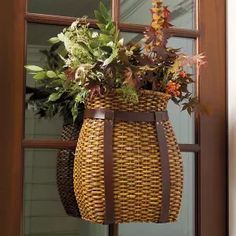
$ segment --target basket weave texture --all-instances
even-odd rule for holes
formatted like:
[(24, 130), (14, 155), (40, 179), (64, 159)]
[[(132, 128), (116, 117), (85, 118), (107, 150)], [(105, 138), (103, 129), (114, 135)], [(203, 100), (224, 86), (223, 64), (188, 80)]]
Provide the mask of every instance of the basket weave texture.
[[(74, 151), (72, 150), (62, 150), (58, 152), (57, 161), (57, 186), (60, 198), (64, 208), (67, 214), (74, 217), (80, 217), (80, 213), (77, 202), (75, 196), (73, 182), (74, 157)], [(65, 124), (64, 126), (63, 124), (63, 129), (61, 135), (61, 139), (65, 141), (71, 141), (76, 140), (78, 139), (79, 131), (81, 127), (81, 124), (74, 124), (76, 125), (70, 124)]]
[[(114, 124), (113, 141), (113, 154), (114, 168), (113, 172), (114, 196), (115, 208), (114, 206), (115, 223), (136, 222), (159, 222), (162, 203), (162, 173), (157, 135), (155, 129), (155, 124), (146, 122), (117, 122)], [(74, 190), (81, 214), (83, 219), (97, 223), (104, 223), (105, 213), (104, 165), (104, 120), (85, 118), (80, 134), (75, 154), (74, 173)], [(183, 184), (183, 169), (181, 155), (170, 121), (163, 122), (168, 149), (170, 172), (170, 201), (168, 222), (175, 222), (180, 212)], [(169, 98), (166, 94), (145, 90), (141, 92), (138, 105), (125, 102), (121, 97), (114, 93), (103, 98), (99, 97), (95, 98), (87, 104), (87, 109), (97, 109), (102, 108), (123, 111), (144, 112), (166, 111)]]

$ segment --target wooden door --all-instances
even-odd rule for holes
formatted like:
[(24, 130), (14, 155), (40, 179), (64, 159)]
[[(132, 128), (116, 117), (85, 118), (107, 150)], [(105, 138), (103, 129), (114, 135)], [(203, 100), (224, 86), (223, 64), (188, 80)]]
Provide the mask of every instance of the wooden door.
[[(55, 119), (51, 124), (48, 120), (43, 123), (33, 119), (33, 125), (30, 114), (25, 113), (24, 103), (26, 78), (23, 66), (29, 59), (35, 60), (35, 49), (32, 45), (43, 46), (46, 39), (71, 23), (78, 12), (92, 16), (92, 11), (98, 1), (92, 0), (88, 1), (50, 1), (28, 0), (28, 3), (23, 0), (8, 0), (0, 3), (1, 40), (0, 63), (1, 67), (0, 94), (1, 113), (0, 120), (1, 133), (0, 140), (0, 234), (4, 236), (37, 235), (54, 235), (49, 233), (54, 230), (47, 215), (40, 215), (41, 226), (37, 220), (38, 215), (28, 215), (31, 219), (30, 226), (24, 223), (27, 215), (26, 205), (38, 200), (51, 200), (42, 196), (30, 199), (27, 203), (27, 183), (30, 187), (42, 184), (37, 182), (29, 183), (23, 182), (31, 175), (26, 170), (35, 170), (30, 173), (34, 175), (39, 171), (46, 171), (53, 163), (57, 150), (65, 147), (71, 149), (71, 144), (58, 141), (60, 119)], [(192, 209), (193, 214), (190, 219), (190, 223), (185, 220), (183, 226), (190, 224), (192, 225), (188, 235), (195, 236), (227, 236), (227, 190), (226, 177), (227, 173), (226, 130), (226, 95), (225, 20), (225, 1), (215, 0), (187, 1), (165, 1), (173, 7), (173, 19), (177, 27), (172, 29), (173, 37), (170, 43), (174, 45), (187, 46), (185, 50), (204, 51), (208, 62), (207, 67), (203, 68), (197, 76), (197, 83), (195, 90), (199, 96), (202, 103), (206, 104), (212, 111), (210, 116), (187, 118), (183, 115), (172, 120), (178, 120), (183, 127), (186, 121), (189, 128), (184, 134), (176, 123), (177, 136), (189, 167), (188, 172), (192, 182), (191, 194), (186, 196), (190, 204), (186, 209)], [(113, 19), (117, 24), (127, 40), (140, 37), (138, 35), (144, 31), (147, 22), (146, 16), (142, 15), (147, 1), (124, 1), (114, 0), (105, 2), (111, 9)], [(75, 227), (75, 233), (82, 235), (100, 235), (122, 235), (129, 236), (139, 232), (141, 226), (133, 225), (120, 225), (102, 226), (88, 225), (83, 222), (75, 222), (65, 218), (54, 224), (60, 227), (60, 221), (67, 227)], [(170, 231), (170, 226), (166, 225), (164, 230), (152, 225), (145, 225), (146, 236)], [(67, 228), (58, 227), (55, 235), (68, 235)], [(178, 19), (178, 13), (181, 17), (181, 12), (192, 16), (188, 19)], [(42, 131), (43, 127), (51, 127), (55, 127), (49, 132)], [(32, 159), (38, 164), (32, 168)], [(35, 188), (29, 188), (32, 196)], [(94, 27), (94, 20), (91, 18), (91, 26)], [(30, 134), (30, 130), (38, 131)], [(54, 203), (48, 203), (51, 208)], [(173, 116), (177, 116), (172, 109)], [(48, 187), (48, 180), (44, 183)], [(38, 211), (42, 210), (38, 204)], [(48, 229), (43, 232), (42, 228)], [(31, 228), (27, 232), (27, 227)]]

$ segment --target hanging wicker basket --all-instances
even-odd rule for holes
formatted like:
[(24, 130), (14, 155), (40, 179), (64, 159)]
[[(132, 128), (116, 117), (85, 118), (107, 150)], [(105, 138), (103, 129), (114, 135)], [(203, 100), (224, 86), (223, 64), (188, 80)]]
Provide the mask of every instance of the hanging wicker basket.
[(166, 94), (143, 90), (140, 95), (138, 104), (133, 104), (125, 102), (117, 93), (112, 94), (103, 98), (97, 97), (88, 103), (86, 108), (83, 125), (80, 134), (75, 155), (74, 172), (74, 187), (76, 198), (81, 212), (82, 218), (92, 222), (106, 224), (132, 222), (155, 222), (160, 223), (176, 221), (180, 210), (183, 185), (183, 172), (182, 161), (180, 151), (166, 110), (168, 101), (170, 97)]
[[(58, 152), (57, 161), (57, 186), (60, 198), (64, 208), (67, 214), (74, 217), (80, 217), (80, 213), (77, 202), (75, 196), (73, 183), (73, 179), (74, 157), (74, 150), (62, 150)], [(64, 124), (61, 136), (61, 139), (65, 141), (73, 141), (78, 139), (79, 132), (81, 127), (81, 124), (74, 124), (68, 123), (70, 124)]]

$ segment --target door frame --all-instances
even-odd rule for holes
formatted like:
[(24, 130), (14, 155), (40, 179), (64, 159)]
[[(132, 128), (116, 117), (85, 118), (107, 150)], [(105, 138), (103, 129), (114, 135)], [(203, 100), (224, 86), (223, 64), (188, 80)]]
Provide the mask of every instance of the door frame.
[[(201, 77), (199, 81), (198, 92), (200, 101), (206, 105), (212, 110), (212, 114), (209, 116), (202, 115), (197, 119), (199, 124), (198, 135), (198, 143), (200, 147), (200, 151), (196, 160), (197, 180), (197, 199), (196, 206), (198, 214), (196, 224), (196, 236), (224, 236), (228, 234), (227, 199), (227, 155), (226, 94), (226, 0), (199, 0), (198, 7), (198, 34), (198, 44), (199, 50), (205, 52), (208, 62), (207, 66), (201, 70)], [(23, 151), (25, 144), (23, 140), (24, 120), (24, 83), (25, 45), (26, 22), (25, 13), (25, 0), (9, 0), (0, 2), (0, 33), (1, 37), (0, 54), (0, 69), (1, 73), (0, 86), (0, 105), (2, 113), (0, 117), (0, 128), (1, 132), (0, 139), (1, 154), (0, 159), (0, 234), (4, 236), (20, 236), (22, 228), (23, 202), (23, 176), (24, 172), (23, 163)], [(112, 230), (116, 230), (114, 226)]]

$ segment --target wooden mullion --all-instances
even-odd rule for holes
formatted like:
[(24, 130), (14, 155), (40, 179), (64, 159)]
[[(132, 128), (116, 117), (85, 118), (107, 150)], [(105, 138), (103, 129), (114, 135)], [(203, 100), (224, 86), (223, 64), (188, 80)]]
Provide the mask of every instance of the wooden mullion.
[[(74, 21), (78, 18), (74, 17), (64, 16), (55, 15), (52, 15), (35, 13), (26, 13), (25, 16), (26, 21), (30, 23), (35, 23), (52, 25), (63, 26), (68, 26)], [(96, 20), (94, 19), (87, 19), (87, 21), (93, 29), (94, 28), (98, 28), (96, 24)]]
[(198, 37), (200, 34), (198, 30), (183, 29), (181, 28), (171, 28), (167, 30), (171, 33), (172, 38), (173, 37), (177, 37), (190, 38), (194, 39), (198, 38)]
[[(72, 141), (54, 140), (23, 140), (22, 144), (24, 148), (44, 148), (61, 149), (65, 149), (63, 148), (70, 149), (74, 149), (76, 146), (77, 142), (76, 141)], [(198, 144), (181, 144), (179, 145), (182, 152), (199, 152), (200, 150), (200, 148)]]
[(119, 235), (118, 230), (119, 232), (119, 225), (117, 224), (111, 224), (109, 225), (108, 226), (108, 236), (118, 236)]
[(117, 27), (118, 28), (119, 28), (120, 14), (120, 0), (112, 0), (112, 19), (113, 21)]
[[(76, 18), (74, 17), (62, 16), (33, 13), (26, 13), (25, 18), (28, 23), (34, 23), (45, 24), (63, 26), (69, 26)], [(121, 31), (128, 32), (139, 33), (143, 33), (148, 25), (120, 23), (119, 22), (118, 12), (114, 16), (112, 12), (113, 20), (117, 25)], [(177, 28), (172, 28), (168, 30), (171, 33), (172, 37), (176, 37), (191, 38), (195, 39), (199, 36), (199, 32), (198, 30), (194, 30)], [(97, 28), (96, 21), (95, 19), (87, 19), (88, 22), (92, 28)]]
[[(192, 38), (196, 38), (199, 36), (199, 32), (198, 30), (194, 30), (178, 28), (171, 28), (167, 30), (170, 32), (170, 33), (172, 37), (177, 37)], [(130, 32), (139, 33), (143, 33), (148, 26), (149, 25), (131, 24), (125, 23), (121, 23), (120, 22), (119, 27), (121, 31)]]
[(196, 144), (179, 144), (180, 150), (182, 152), (190, 152), (199, 153), (200, 151), (200, 145)]
[(54, 140), (23, 140), (22, 144), (24, 148), (34, 148), (57, 149), (74, 149), (76, 146), (76, 141), (72, 141)]

